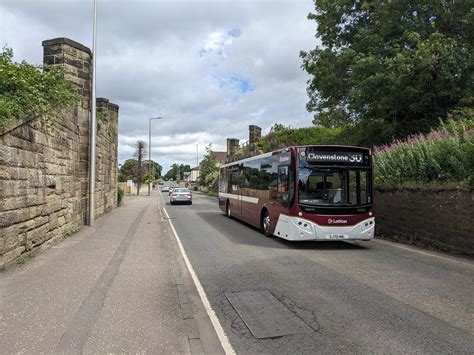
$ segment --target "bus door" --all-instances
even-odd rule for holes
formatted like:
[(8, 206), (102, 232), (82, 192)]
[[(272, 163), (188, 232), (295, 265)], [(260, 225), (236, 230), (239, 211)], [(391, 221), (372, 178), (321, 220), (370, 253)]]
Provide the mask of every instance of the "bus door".
[(288, 223), (285, 217), (288, 215), (294, 194), (294, 173), (291, 165), (279, 165), (277, 171), (277, 181), (276, 188), (272, 196), (270, 217), (275, 226), (280, 220), (279, 230), (275, 231), (275, 235), (279, 236), (284, 238), (288, 236)]

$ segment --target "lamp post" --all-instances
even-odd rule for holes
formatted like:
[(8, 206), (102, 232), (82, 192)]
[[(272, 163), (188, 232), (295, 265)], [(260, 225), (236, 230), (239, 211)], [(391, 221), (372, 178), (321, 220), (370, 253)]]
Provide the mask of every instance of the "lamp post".
[(154, 120), (162, 119), (165, 117), (158, 116), (160, 117), (149, 118), (149, 158), (148, 171), (150, 175), (151, 173), (151, 121)]
[(95, 224), (95, 182), (96, 148), (96, 56), (96, 27), (97, 9), (96, 0), (94, 0), (93, 15), (93, 38), (92, 61), (91, 106), (91, 115), (89, 131), (90, 131), (89, 144), (89, 208), (88, 225), (91, 226)]

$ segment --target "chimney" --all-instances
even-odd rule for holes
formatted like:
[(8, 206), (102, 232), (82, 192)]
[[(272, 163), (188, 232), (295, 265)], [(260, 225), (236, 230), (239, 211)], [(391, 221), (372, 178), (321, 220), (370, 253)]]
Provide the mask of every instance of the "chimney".
[(227, 138), (227, 158), (231, 157), (238, 149), (239, 147), (239, 139), (231, 138)]
[(255, 125), (249, 125), (249, 149), (250, 153), (255, 153), (256, 151), (256, 144), (261, 137), (261, 128)]

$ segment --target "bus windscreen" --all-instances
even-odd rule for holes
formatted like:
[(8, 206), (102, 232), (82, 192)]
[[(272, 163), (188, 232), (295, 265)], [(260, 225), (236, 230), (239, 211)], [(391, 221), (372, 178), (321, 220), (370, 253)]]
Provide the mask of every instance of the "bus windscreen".
[(315, 206), (335, 207), (350, 206), (365, 206), (372, 203), (371, 190), (370, 186), (371, 176), (370, 170), (366, 170), (349, 168), (328, 168), (300, 167), (299, 172), (298, 196), (300, 204)]

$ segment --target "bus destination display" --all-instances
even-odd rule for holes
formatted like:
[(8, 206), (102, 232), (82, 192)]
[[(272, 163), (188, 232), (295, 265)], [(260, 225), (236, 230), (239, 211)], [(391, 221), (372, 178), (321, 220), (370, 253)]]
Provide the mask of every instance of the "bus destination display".
[(359, 152), (330, 152), (325, 151), (321, 152), (309, 152), (307, 155), (307, 161), (313, 163), (338, 163), (353, 164), (357, 165), (359, 164), (364, 165), (365, 163), (363, 153)]

